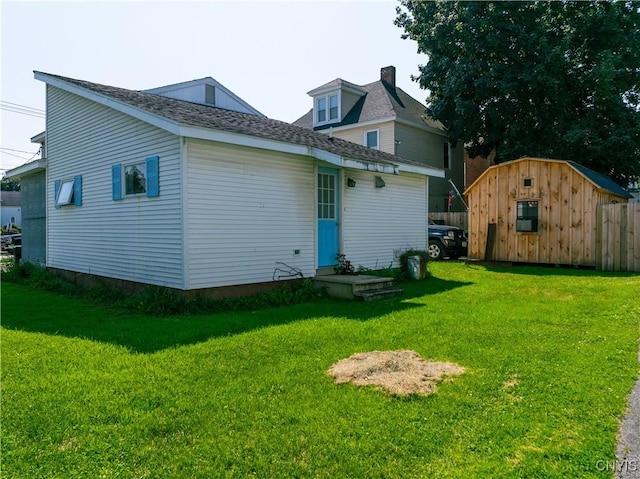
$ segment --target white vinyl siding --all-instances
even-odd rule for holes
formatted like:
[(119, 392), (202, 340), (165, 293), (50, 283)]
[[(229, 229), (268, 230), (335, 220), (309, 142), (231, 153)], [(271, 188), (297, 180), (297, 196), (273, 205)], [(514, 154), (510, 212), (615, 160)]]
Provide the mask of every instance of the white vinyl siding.
[[(47, 90), (47, 144), (48, 156), (47, 179), (47, 265), (56, 268), (114, 278), (178, 288), (183, 288), (180, 147), (180, 139), (176, 136), (106, 107), (48, 85)], [(159, 155), (160, 196), (154, 199), (143, 196), (127, 197), (120, 201), (113, 201), (111, 166), (117, 163), (132, 164), (152, 155)], [(82, 208), (55, 208), (54, 180), (71, 177), (82, 174)]]
[(425, 249), (427, 241), (427, 209), (426, 204), (427, 180), (424, 176), (412, 175), (382, 175), (385, 184), (383, 188), (375, 188), (375, 176), (381, 176), (371, 172), (349, 170), (346, 174), (357, 182), (355, 188), (344, 188), (344, 207), (342, 225), (343, 246), (342, 251), (355, 267), (362, 266), (374, 269), (386, 268), (392, 263), (398, 265), (394, 252), (412, 249)]
[(272, 281), (278, 261), (301, 270), (306, 278), (315, 274), (315, 209), (314, 166), (311, 158), (199, 140), (188, 139), (187, 144), (186, 209), (188, 213), (186, 241), (188, 281), (189, 289), (267, 282)]

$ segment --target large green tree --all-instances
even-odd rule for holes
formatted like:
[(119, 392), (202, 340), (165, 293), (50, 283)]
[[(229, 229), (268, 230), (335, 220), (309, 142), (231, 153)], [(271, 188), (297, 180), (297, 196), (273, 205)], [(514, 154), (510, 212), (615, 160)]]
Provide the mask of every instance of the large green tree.
[(415, 78), (427, 92), (431, 115), (446, 125), (452, 140), (464, 142), (471, 156), (487, 156), (495, 150), (497, 162), (528, 156), (573, 160), (614, 178), (625, 186), (628, 179), (640, 176), (640, 2), (595, 2), (543, 1), (480, 2), (401, 0), (395, 23), (406, 31), (402, 37), (413, 39), (428, 59)]

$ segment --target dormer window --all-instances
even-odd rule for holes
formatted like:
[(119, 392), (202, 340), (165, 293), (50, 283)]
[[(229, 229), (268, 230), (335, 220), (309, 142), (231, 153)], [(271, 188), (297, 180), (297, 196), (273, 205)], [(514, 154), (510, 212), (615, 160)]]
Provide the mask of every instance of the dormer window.
[(315, 107), (316, 112), (315, 115), (315, 124), (318, 125), (329, 123), (338, 122), (340, 118), (339, 105), (339, 95), (336, 93), (321, 97), (317, 97)]

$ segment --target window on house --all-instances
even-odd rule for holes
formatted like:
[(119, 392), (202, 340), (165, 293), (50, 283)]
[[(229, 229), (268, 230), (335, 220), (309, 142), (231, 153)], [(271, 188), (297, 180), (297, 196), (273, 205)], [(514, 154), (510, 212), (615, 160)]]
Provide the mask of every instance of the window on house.
[(322, 123), (326, 122), (326, 100), (325, 98), (321, 98), (317, 100), (317, 123)]
[(73, 195), (74, 189), (73, 190), (74, 180), (66, 180), (61, 182), (57, 195), (56, 200), (56, 206), (62, 206), (71, 204), (73, 199)]
[(118, 164), (112, 165), (112, 200), (123, 200), (125, 196), (130, 196), (144, 194), (148, 197), (156, 197), (160, 195), (159, 156), (152, 156), (147, 158), (143, 161), (128, 165)]
[(332, 121), (338, 120), (338, 95), (330, 95), (329, 98), (329, 120)]
[(365, 146), (375, 149), (379, 149), (379, 131), (377, 128), (376, 130), (372, 130), (368, 131), (365, 132)]
[(517, 201), (516, 232), (538, 232), (538, 201)]
[(56, 180), (54, 184), (55, 208), (59, 208), (68, 205), (82, 206), (82, 175), (78, 175), (70, 179)]
[(146, 193), (147, 189), (146, 180), (146, 164), (143, 162), (130, 165), (124, 167), (125, 177), (125, 195), (132, 195)]
[(450, 157), (450, 142), (445, 142), (443, 148), (443, 165), (444, 169), (449, 169), (451, 168)]
[(326, 123), (339, 121), (340, 112), (339, 105), (339, 94), (333, 94), (323, 97), (317, 98), (315, 104), (315, 121), (316, 125)]
[(215, 105), (215, 87), (212, 85), (205, 85), (205, 103), (212, 105)]

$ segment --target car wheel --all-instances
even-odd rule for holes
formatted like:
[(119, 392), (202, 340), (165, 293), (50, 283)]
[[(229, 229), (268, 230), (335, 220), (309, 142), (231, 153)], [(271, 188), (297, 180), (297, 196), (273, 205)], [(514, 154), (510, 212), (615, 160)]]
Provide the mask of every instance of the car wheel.
[(433, 260), (441, 260), (444, 256), (444, 250), (440, 242), (436, 240), (431, 240), (433, 241), (429, 241), (428, 250), (429, 257)]

